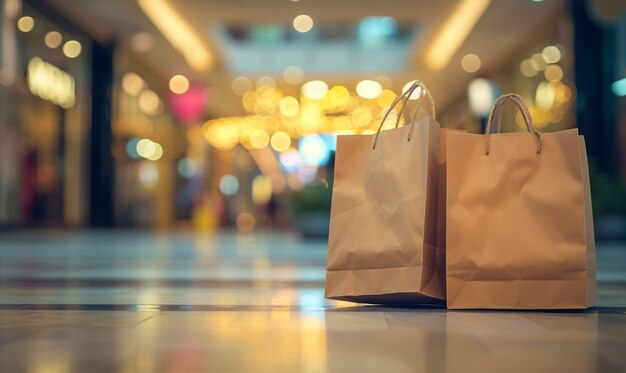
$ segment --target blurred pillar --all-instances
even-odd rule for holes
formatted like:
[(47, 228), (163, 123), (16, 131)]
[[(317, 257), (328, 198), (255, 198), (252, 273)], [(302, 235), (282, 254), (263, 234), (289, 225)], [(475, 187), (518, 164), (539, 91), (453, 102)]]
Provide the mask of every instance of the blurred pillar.
[(600, 170), (613, 175), (616, 171), (616, 161), (617, 157), (616, 148), (617, 139), (616, 116), (616, 101), (610, 87), (613, 80), (614, 62), (616, 58), (614, 44), (614, 28), (603, 24), (591, 18), (587, 0), (573, 0), (572, 5), (572, 11), (574, 23), (574, 63), (576, 86), (576, 109), (577, 123), (581, 134), (585, 136), (588, 154), (591, 161), (596, 163)]
[(16, 18), (20, 10), (20, 0), (0, 0), (0, 76), (2, 83), (0, 91), (0, 226), (18, 225), (20, 221), (20, 132), (16, 101), (17, 97), (15, 80), (20, 76), (18, 69), (16, 30)]
[(112, 227), (114, 223), (113, 215), (114, 201), (113, 195), (114, 185), (114, 163), (111, 150), (112, 144), (112, 102), (113, 80), (114, 45), (109, 43), (105, 45), (94, 43), (92, 49), (92, 112), (90, 174), (90, 222), (93, 227)]

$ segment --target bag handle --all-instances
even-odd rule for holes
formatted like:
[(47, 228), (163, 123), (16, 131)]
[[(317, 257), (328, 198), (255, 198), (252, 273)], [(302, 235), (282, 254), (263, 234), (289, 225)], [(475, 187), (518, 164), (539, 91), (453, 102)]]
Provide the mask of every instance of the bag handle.
[(400, 120), (410, 98), (413, 93), (418, 87), (422, 90), (418, 101), (418, 105), (415, 111), (407, 140), (410, 141), (416, 119), (424, 96), (428, 97), (430, 104), (430, 110), (434, 119), (436, 116), (434, 101), (430, 92), (421, 81), (415, 81), (409, 88), (399, 96), (396, 97), (383, 117), (374, 138), (372, 149), (375, 149), (379, 136), (386, 119), (397, 104), (402, 100), (402, 105), (396, 120), (395, 128), (398, 128)]
[(537, 143), (537, 154), (540, 154), (542, 149), (542, 135), (535, 127), (529, 110), (521, 96), (514, 93), (509, 93), (499, 97), (494, 104), (488, 120), (485, 135), (485, 155), (489, 155), (490, 151), (490, 139), (492, 123), (495, 121), (496, 125), (496, 129), (495, 133), (500, 133), (501, 129), (501, 115), (504, 104), (510, 100), (517, 106), (521, 113), (528, 132), (535, 135)]

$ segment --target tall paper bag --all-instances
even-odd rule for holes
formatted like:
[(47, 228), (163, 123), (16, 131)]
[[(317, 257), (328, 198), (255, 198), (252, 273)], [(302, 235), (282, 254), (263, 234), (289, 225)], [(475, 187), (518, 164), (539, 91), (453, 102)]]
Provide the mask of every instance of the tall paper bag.
[(429, 93), (419, 81), (394, 101), (394, 105), (404, 98), (404, 104), (416, 88), (420, 87), (422, 94), (430, 99), (432, 116), (396, 129), (380, 132), (388, 113), (383, 120), (378, 132), (374, 135), (339, 136), (335, 161), (335, 174), (331, 212), (325, 294), (327, 298), (367, 303), (411, 303), (432, 302), (443, 298), (445, 278), (441, 270), (442, 264), (437, 265), (437, 258), (443, 259), (443, 254), (436, 249), (438, 196), (439, 125), (434, 118), (434, 105)]
[[(449, 308), (522, 309), (577, 309), (591, 307), (596, 300), (595, 277), (595, 252), (591, 215), (591, 203), (584, 141), (575, 129), (541, 134), (535, 128), (527, 108), (520, 96), (509, 94), (501, 97), (495, 103), (484, 135), (449, 133), (447, 145), (447, 232), (446, 251), (447, 303)], [(489, 134), (494, 121), (499, 132), (500, 114), (504, 103), (509, 100), (516, 104), (522, 113), (528, 133)]]

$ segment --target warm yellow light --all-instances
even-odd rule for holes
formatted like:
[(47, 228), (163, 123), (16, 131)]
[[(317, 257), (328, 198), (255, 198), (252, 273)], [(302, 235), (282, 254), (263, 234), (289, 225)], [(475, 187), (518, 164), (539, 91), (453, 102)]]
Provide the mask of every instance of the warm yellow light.
[(554, 104), (556, 93), (554, 87), (549, 83), (544, 81), (539, 84), (536, 91), (535, 99), (537, 107), (543, 109), (551, 109)]
[(351, 114), (351, 118), (354, 125), (358, 127), (362, 127), (366, 126), (371, 122), (372, 118), (372, 112), (367, 106), (361, 106), (354, 109)]
[(538, 71), (536, 70), (532, 60), (529, 59), (523, 60), (520, 65), (520, 70), (523, 75), (527, 77), (534, 77), (537, 73)]
[(253, 201), (257, 204), (264, 204), (268, 202), (271, 198), (272, 194), (272, 182), (271, 178), (263, 175), (259, 175), (254, 178), (252, 184), (252, 197)]
[(362, 80), (357, 84), (356, 89), (357, 94), (361, 97), (367, 99), (374, 99), (381, 95), (383, 89), (382, 84), (378, 82), (373, 80)]
[(225, 151), (229, 150), (233, 148), (237, 145), (239, 138), (238, 131), (234, 126), (230, 125), (215, 125), (208, 128), (205, 133), (205, 137), (210, 144), (220, 150)]
[(259, 78), (256, 83), (257, 87), (265, 87), (263, 86), (271, 87), (275, 87), (276, 85), (275, 81), (272, 77), (268, 76), (263, 76)]
[(234, 79), (233, 80), (231, 86), (233, 93), (234, 93), (239, 96), (242, 96), (248, 91), (252, 88), (252, 84), (249, 78), (248, 78), (244, 76), (239, 76)]
[(18, 19), (17, 25), (18, 29), (23, 32), (27, 32), (31, 31), (34, 27), (35, 22), (33, 18), (29, 16), (24, 16)]
[(81, 51), (81, 45), (78, 41), (74, 40), (69, 40), (64, 44), (63, 48), (63, 52), (67, 58), (75, 58), (80, 55)]
[(481, 61), (479, 57), (477, 55), (473, 54), (467, 54), (462, 58), (461, 63), (463, 70), (469, 73), (474, 73), (478, 71), (480, 69), (481, 65)]
[(306, 15), (299, 15), (294, 18), (293, 22), (293, 26), (296, 31), (303, 33), (305, 33), (311, 30), (313, 26), (313, 20), (310, 16)]
[(190, 84), (188, 79), (185, 76), (181, 75), (175, 75), (170, 79), (169, 83), (169, 87), (172, 92), (176, 94), (182, 94), (186, 92), (189, 88)]
[(50, 31), (45, 35), (44, 40), (46, 46), (52, 49), (58, 48), (61, 45), (62, 41), (62, 36), (59, 32), (55, 31)]
[(141, 92), (145, 86), (145, 82), (141, 77), (136, 74), (132, 72), (128, 72), (123, 75), (122, 81), (122, 87), (125, 92), (133, 96), (137, 96)]
[(534, 68), (539, 71), (543, 71), (546, 67), (547, 65), (544, 59), (543, 58), (542, 54), (538, 53), (535, 53), (531, 58), (531, 64), (532, 62)]
[(390, 106), (396, 98), (396, 94), (393, 91), (386, 89), (381, 92), (381, 95), (376, 99), (377, 103), (380, 108), (386, 108)]
[(138, 4), (143, 11), (169, 42), (177, 51), (183, 55), (189, 66), (198, 71), (206, 71), (211, 68), (214, 62), (213, 57), (208, 49), (186, 20), (176, 11), (169, 1), (163, 0), (138, 0)]
[(550, 82), (558, 82), (562, 80), (563, 76), (563, 71), (561, 67), (557, 65), (549, 65), (544, 71), (544, 75), (546, 79)]
[(271, 147), (275, 150), (279, 152), (281, 152), (287, 150), (291, 145), (291, 139), (289, 135), (285, 132), (283, 131), (278, 131), (271, 136)]
[(155, 154), (156, 150), (156, 143), (148, 139), (142, 139), (137, 142), (136, 148), (137, 154), (144, 158), (149, 158)]
[(142, 92), (139, 96), (139, 106), (141, 110), (145, 113), (149, 115), (153, 115), (157, 114), (160, 108), (161, 103), (159, 97), (154, 91), (147, 89)]
[(319, 99), (323, 98), (326, 94), (328, 90), (328, 85), (323, 81), (317, 80), (307, 82), (302, 86), (301, 91), (304, 96), (311, 99)]
[(249, 141), (252, 148), (257, 149), (261, 149), (265, 148), (268, 144), (270, 139), (268, 134), (266, 131), (262, 130), (254, 130), (250, 135)]
[(285, 97), (281, 98), (279, 103), (279, 107), (281, 114), (287, 117), (292, 117), (296, 116), (299, 112), (299, 104), (298, 100), (290, 96)]
[(242, 102), (244, 109), (248, 112), (254, 112), (256, 104), (256, 95), (255, 91), (251, 90), (250, 90), (246, 92), (245, 93), (242, 98)]
[(292, 84), (299, 84), (304, 78), (304, 71), (298, 66), (293, 65), (286, 68), (283, 72), (283, 78), (287, 83)]
[(322, 102), (322, 105), (327, 112), (334, 112), (341, 111), (345, 110), (350, 100), (350, 93), (346, 87), (342, 86), (333, 86), (328, 92), (325, 98)]
[(427, 66), (433, 70), (439, 70), (447, 66), (454, 54), (465, 40), (486, 10), (492, 0), (462, 0), (443, 24), (426, 53), (425, 61)]
[(28, 86), (31, 93), (43, 99), (67, 109), (73, 106), (75, 102), (75, 81), (72, 75), (37, 57), (33, 57), (28, 63), (27, 72)]
[(557, 63), (561, 58), (561, 52), (558, 47), (554, 46), (548, 46), (543, 49), (541, 54), (545, 62), (549, 63), (550, 64)]

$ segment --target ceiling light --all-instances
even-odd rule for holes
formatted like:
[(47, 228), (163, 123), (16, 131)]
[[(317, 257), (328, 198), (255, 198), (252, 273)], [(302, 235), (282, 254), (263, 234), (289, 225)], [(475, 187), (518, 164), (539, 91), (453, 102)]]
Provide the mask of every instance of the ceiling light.
[(463, 70), (469, 73), (474, 73), (478, 71), (480, 69), (481, 65), (481, 61), (479, 57), (477, 55), (473, 54), (467, 54), (462, 58), (461, 63)]
[(34, 27), (34, 20), (32, 17), (28, 16), (23, 16), (18, 20), (17, 25), (18, 29), (23, 32), (27, 32), (31, 31)]
[(58, 48), (61, 45), (62, 41), (62, 36), (59, 32), (55, 31), (50, 31), (45, 35), (44, 40), (46, 46), (52, 49)]
[(445, 22), (439, 31), (426, 54), (425, 60), (426, 64), (430, 69), (439, 70), (447, 66), (452, 57), (461, 45), (466, 39), (478, 21), (484, 13), (492, 0), (462, 0)]
[(293, 26), (295, 30), (301, 33), (305, 33), (311, 30), (313, 26), (313, 20), (310, 16), (306, 15), (299, 15), (293, 19)]
[(154, 91), (146, 89), (139, 96), (139, 106), (141, 110), (145, 113), (149, 115), (154, 115), (158, 114), (160, 107), (161, 103), (159, 97)]
[(378, 82), (373, 80), (362, 80), (357, 84), (356, 89), (357, 94), (361, 97), (367, 99), (374, 99), (378, 97), (382, 93), (383, 89), (382, 85)]
[(72, 40), (70, 40), (65, 43), (63, 47), (63, 53), (69, 58), (74, 58), (80, 55), (81, 51), (81, 45), (78, 41)]
[(125, 92), (133, 96), (137, 96), (145, 87), (145, 83), (143, 79), (138, 75), (132, 72), (128, 72), (123, 75), (122, 82), (122, 87)]
[(304, 84), (301, 89), (303, 95), (311, 99), (319, 99), (323, 98), (326, 94), (328, 90), (328, 85), (324, 81), (318, 80), (313, 80), (315, 81), (310, 81)]
[(183, 55), (189, 66), (198, 71), (206, 71), (214, 64), (213, 57), (210, 52), (193, 30), (186, 20), (182, 18), (169, 2), (165, 0), (137, 0), (139, 5), (143, 11), (164, 36), (177, 51)]
[(546, 46), (542, 51), (542, 56), (545, 61), (546, 62), (552, 64), (557, 63), (561, 58), (561, 52), (558, 47), (554, 46)]
[(172, 92), (176, 94), (182, 94), (186, 92), (189, 88), (190, 84), (188, 79), (185, 76), (181, 75), (175, 75), (170, 79), (169, 83), (169, 87)]

